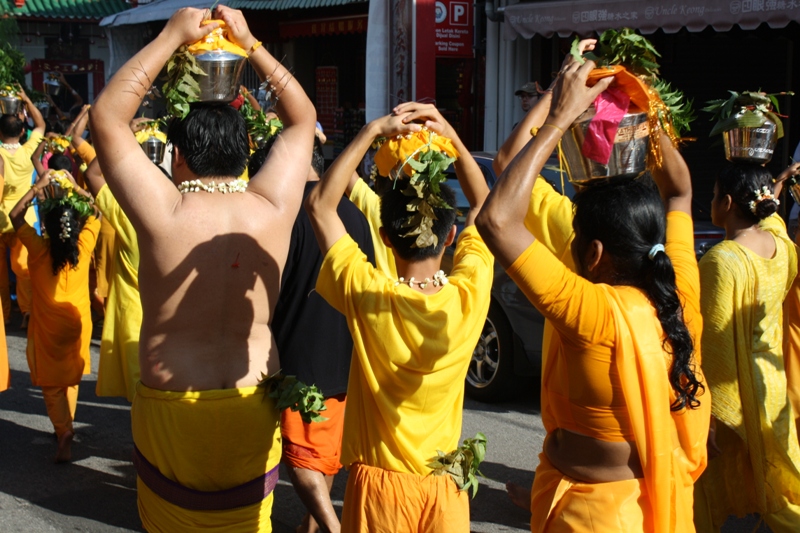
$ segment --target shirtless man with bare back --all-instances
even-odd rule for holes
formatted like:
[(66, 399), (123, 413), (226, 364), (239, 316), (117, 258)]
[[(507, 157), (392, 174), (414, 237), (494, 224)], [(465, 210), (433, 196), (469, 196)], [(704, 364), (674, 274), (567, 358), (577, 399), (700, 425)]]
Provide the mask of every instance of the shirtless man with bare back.
[[(137, 231), (141, 255), (140, 280), (143, 320), (140, 341), (141, 378), (132, 406), (132, 420), (141, 518), (148, 531), (191, 531), (230, 527), (233, 523), (248, 531), (269, 531), (272, 496), (281, 450), (278, 427), (279, 414), (258, 384), (263, 373), (272, 374), (280, 368), (270, 324), (289, 247), (291, 229), (300, 206), (311, 157), (316, 116), (315, 109), (297, 81), (254, 38), (240, 12), (219, 5), (212, 18), (224, 20), (230, 40), (249, 53), (249, 61), (262, 80), (267, 79), (280, 97), (276, 108), (285, 126), (263, 166), (245, 188), (238, 179), (249, 155), (244, 120), (228, 105), (195, 105), (183, 121), (170, 126), (168, 136), (173, 145), (173, 184), (151, 164), (128, 127), (144, 95), (172, 54), (179, 46), (199, 41), (218, 24), (200, 25), (208, 11), (186, 8), (175, 13), (159, 36), (127, 62), (113, 77), (91, 111), (91, 126), (99, 161), (108, 185)], [(199, 179), (190, 192), (182, 194), (175, 185)]]

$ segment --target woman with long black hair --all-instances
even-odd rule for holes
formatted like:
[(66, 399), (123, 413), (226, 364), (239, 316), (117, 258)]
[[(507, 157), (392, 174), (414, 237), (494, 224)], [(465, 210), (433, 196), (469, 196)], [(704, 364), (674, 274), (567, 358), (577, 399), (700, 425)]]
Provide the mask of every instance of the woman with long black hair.
[(797, 275), (797, 249), (788, 236), (782, 219), (776, 214), (778, 202), (770, 172), (759, 164), (727, 163), (716, 179), (711, 209), (712, 223), (725, 229), (726, 239), (707, 252), (700, 262), (702, 294), (704, 371), (714, 399), (712, 410), (713, 419), (709, 442), (711, 458), (708, 468), (697, 485), (696, 523), (699, 531), (718, 531), (730, 514), (758, 513), (774, 533), (800, 531), (800, 450), (794, 416), (787, 390), (783, 345), (784, 337), (783, 303)]
[[(27, 357), (33, 385), (41, 386), (46, 407), (58, 438), (58, 450), (54, 461), (62, 462), (71, 460), (71, 443), (74, 436), (73, 422), (77, 403), (78, 387), (82, 374), (90, 373), (90, 345), (92, 326), (89, 296), (89, 274), (90, 262), (100, 226), (90, 195), (77, 186), (68, 171), (49, 171), (44, 173), (11, 211), (10, 218), (19, 238), (28, 250), (28, 265), (33, 283), (32, 309), (28, 330)], [(41, 237), (25, 220), (25, 215), (35, 196), (39, 196), (45, 234)], [(52, 193), (45, 200), (43, 192), (46, 188)]]
[(575, 196), (574, 237), (571, 248), (577, 274), (564, 265), (524, 225), (533, 187), (543, 165), (565, 131), (612, 81), (610, 77), (589, 88), (585, 84), (594, 62), (566, 65), (556, 86), (547, 121), (503, 173), (478, 217), (477, 226), (490, 249), (515, 282), (555, 328), (552, 355), (543, 362), (541, 405), (547, 436), (531, 493), (531, 531), (674, 532), (695, 531), (692, 521), (693, 483), (705, 466), (710, 406), (699, 372), (699, 339), (702, 321), (699, 311), (699, 278), (693, 247), (690, 175), (683, 159), (663, 135), (663, 169), (651, 177), (622, 177), (590, 182)]

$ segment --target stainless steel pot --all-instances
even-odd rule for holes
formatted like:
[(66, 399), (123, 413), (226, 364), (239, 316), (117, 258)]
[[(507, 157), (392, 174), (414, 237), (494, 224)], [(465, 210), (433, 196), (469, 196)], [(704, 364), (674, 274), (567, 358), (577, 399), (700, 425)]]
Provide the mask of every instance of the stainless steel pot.
[(155, 137), (150, 137), (141, 144), (142, 148), (152, 162), (157, 165), (161, 164), (164, 157), (166, 145), (163, 141)]
[(649, 143), (649, 127), (646, 113), (632, 106), (620, 122), (608, 164), (604, 165), (583, 155), (582, 148), (591, 119), (596, 115), (596, 109), (592, 104), (573, 124), (563, 136), (562, 147), (570, 181), (581, 184), (595, 178), (629, 175), (636, 176), (645, 170)]
[[(777, 142), (777, 125), (766, 116), (766, 121), (762, 126), (735, 128), (722, 133), (726, 159), (733, 161), (742, 161), (762, 164), (771, 161)], [(737, 115), (741, 115), (746, 110), (742, 109)]]
[(39, 110), (45, 119), (48, 115), (49, 114), (50, 104), (46, 101), (40, 101), (35, 103), (35, 105)]
[(57, 81), (56, 83), (44, 82), (45, 93), (51, 97), (58, 96), (61, 91), (61, 86)]
[(234, 100), (239, 95), (240, 81), (243, 66), (246, 58), (232, 53), (220, 50), (214, 50), (195, 56), (198, 64), (208, 76), (197, 76), (196, 80), (200, 87), (199, 102), (217, 102), (226, 103)]
[(16, 115), (21, 110), (22, 104), (22, 99), (6, 96), (0, 96), (0, 111), (5, 115)]

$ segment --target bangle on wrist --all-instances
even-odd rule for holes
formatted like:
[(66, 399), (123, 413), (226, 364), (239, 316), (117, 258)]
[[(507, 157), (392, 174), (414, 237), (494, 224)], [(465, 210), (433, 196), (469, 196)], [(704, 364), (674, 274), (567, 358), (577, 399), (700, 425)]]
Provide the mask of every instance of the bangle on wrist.
[(246, 53), (246, 56), (249, 58), (256, 50), (262, 46), (262, 42), (260, 41), (256, 41), (250, 48)]
[(565, 133), (563, 129), (556, 125), (551, 123), (544, 123), (540, 128), (548, 127), (548, 126), (553, 128), (560, 132), (560, 133), (562, 137)]

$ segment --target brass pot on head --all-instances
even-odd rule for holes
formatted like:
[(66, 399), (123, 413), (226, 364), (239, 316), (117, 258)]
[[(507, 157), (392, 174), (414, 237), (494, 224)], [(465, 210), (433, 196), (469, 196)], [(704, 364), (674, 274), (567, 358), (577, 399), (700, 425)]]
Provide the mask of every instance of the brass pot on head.
[[(767, 163), (772, 159), (777, 142), (777, 127), (775, 123), (767, 117), (763, 125), (755, 127), (742, 127), (729, 130), (722, 133), (726, 159), (730, 161), (740, 161), (761, 164)], [(738, 119), (746, 110), (743, 108), (735, 115)]]
[(566, 132), (562, 140), (562, 149), (570, 181), (577, 184), (585, 183), (593, 179), (617, 176), (636, 176), (645, 170), (649, 145), (649, 126), (646, 113), (632, 105), (621, 121), (614, 141), (609, 161), (606, 165), (584, 156), (582, 149), (589, 125), (596, 112), (594, 104), (579, 117)]

